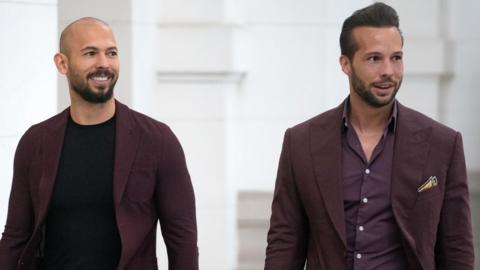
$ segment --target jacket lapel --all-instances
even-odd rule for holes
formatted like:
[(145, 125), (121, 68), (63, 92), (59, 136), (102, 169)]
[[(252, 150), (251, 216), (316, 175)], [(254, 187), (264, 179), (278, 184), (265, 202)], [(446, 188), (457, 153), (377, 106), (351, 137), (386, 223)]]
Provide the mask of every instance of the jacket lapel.
[(328, 214), (342, 242), (346, 247), (346, 229), (344, 213), (343, 192), (341, 174), (341, 123), (343, 107), (343, 103), (331, 111), (327, 112), (327, 115), (311, 125), (310, 130), (310, 145), (317, 186), (322, 196)]
[(114, 172), (113, 176), (114, 202), (117, 209), (121, 201), (132, 165), (135, 158), (139, 142), (140, 136), (139, 132), (134, 127), (134, 120), (131, 118), (130, 109), (116, 100), (116, 128)]
[(414, 205), (416, 200), (418, 184), (421, 182), (423, 170), (427, 159), (429, 147), (429, 140), (432, 131), (430, 127), (424, 127), (417, 125), (417, 120), (410, 110), (398, 103), (398, 117), (392, 171), (391, 196), (392, 208), (396, 221), (407, 245), (414, 254), (417, 255), (415, 239), (410, 233), (410, 227), (416, 224), (409, 224), (408, 215), (409, 211)]
[(46, 131), (42, 133), (41, 143), (42, 155), (41, 154), (42, 162), (42, 173), (39, 185), (39, 203), (38, 210), (37, 225), (41, 224), (45, 218), (53, 190), (55, 180), (64, 140), (67, 123), (69, 115), (69, 109), (67, 109), (52, 119), (53, 120), (46, 128)]

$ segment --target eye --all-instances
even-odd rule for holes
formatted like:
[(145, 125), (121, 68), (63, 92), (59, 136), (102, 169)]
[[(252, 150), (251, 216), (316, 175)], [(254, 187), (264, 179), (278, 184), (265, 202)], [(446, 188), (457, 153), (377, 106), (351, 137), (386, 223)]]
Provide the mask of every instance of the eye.
[(402, 55), (395, 55), (394, 57), (393, 55), (393, 60), (396, 61), (401, 61), (403, 59)]
[(380, 60), (380, 57), (375, 55), (371, 55), (373, 56), (369, 56), (367, 59), (367, 61), (372, 62), (376, 62)]
[(114, 57), (118, 55), (118, 52), (116, 51), (111, 51), (107, 52), (107, 55), (111, 57)]
[(93, 56), (97, 53), (94, 51), (87, 51), (82, 54), (85, 56)]

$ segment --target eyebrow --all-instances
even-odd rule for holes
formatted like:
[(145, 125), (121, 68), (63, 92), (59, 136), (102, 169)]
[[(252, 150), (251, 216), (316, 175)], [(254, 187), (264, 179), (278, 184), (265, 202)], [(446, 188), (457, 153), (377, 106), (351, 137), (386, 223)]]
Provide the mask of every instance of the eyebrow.
[[(383, 55), (383, 53), (377, 51), (373, 51), (371, 52), (365, 53), (365, 56), (370, 56)], [(391, 54), (392, 55), (403, 55), (403, 51), (396, 51)]]
[[(96, 47), (92, 46), (88, 46), (80, 50), (82, 51), (91, 50), (97, 51), (100, 50)], [(118, 48), (115, 46), (113, 46), (108, 48), (105, 50), (109, 51), (113, 50), (118, 51)]]

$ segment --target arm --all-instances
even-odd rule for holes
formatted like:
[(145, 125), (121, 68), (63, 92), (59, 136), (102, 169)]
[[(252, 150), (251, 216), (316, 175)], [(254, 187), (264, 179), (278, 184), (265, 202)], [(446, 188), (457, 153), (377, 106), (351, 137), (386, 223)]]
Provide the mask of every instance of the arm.
[(163, 159), (159, 167), (160, 169), (156, 190), (156, 196), (157, 200), (156, 204), (162, 232), (167, 249), (169, 264), (169, 270), (198, 270), (198, 264), (197, 232), (194, 194), (183, 151), (179, 142), (173, 133), (168, 129), (164, 136)]
[(441, 215), (437, 236), (437, 243), (435, 249), (435, 253), (437, 269), (474, 270), (474, 254), (470, 207), (469, 204), (469, 195), (467, 181), (465, 161), (461, 133), (457, 133), (455, 144), (447, 175), (444, 200)]
[(21, 138), (16, 151), (14, 161), (13, 177), (8, 210), (6, 225), (0, 241), (0, 264), (2, 269), (7, 270), (13, 270), (17, 268), (18, 261), (32, 233), (34, 224), (34, 213), (30, 194), (30, 190), (28, 180), (28, 176), (30, 160), (33, 154), (29, 146), (27, 133)]
[(268, 244), (266, 252), (265, 270), (300, 270), (304, 269), (306, 257), (307, 241), (307, 234), (308, 230), (305, 213), (300, 201), (292, 170), (290, 157), (289, 142), (289, 131), (287, 130), (284, 140), (277, 175), (276, 183), (272, 205), (272, 213), (270, 223), (270, 229), (268, 235)]

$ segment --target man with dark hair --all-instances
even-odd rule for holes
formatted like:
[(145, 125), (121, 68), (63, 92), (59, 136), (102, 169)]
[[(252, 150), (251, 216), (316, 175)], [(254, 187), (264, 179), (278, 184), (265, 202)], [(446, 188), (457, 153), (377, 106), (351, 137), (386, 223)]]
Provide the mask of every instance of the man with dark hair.
[(396, 11), (384, 3), (376, 3), (356, 12), (344, 22), (340, 39), (341, 49), (340, 66), (349, 79), (350, 94), (341, 105), (287, 130), (284, 139), (273, 200), (265, 270), (303, 270), (305, 266), (307, 270), (358, 269), (400, 270), (440, 269), (473, 270), (474, 257), (469, 199), (462, 139), (460, 133), (400, 104), (395, 98), (403, 77), (403, 42)]
[(107, 23), (95, 18), (80, 18), (65, 28), (60, 37), (60, 51), (53, 57), (58, 71), (68, 79), (71, 106), (59, 114), (30, 128), (21, 138), (15, 154), (13, 179), (6, 225), (0, 244), (0, 269), (5, 270), (105, 270), (109, 269), (128, 270), (157, 270), (156, 249), (157, 224), (159, 220), (167, 249), (170, 270), (198, 270), (197, 238), (194, 194), (181, 145), (168, 126), (130, 109), (113, 98), (114, 87), (119, 75), (119, 59), (114, 34)]

